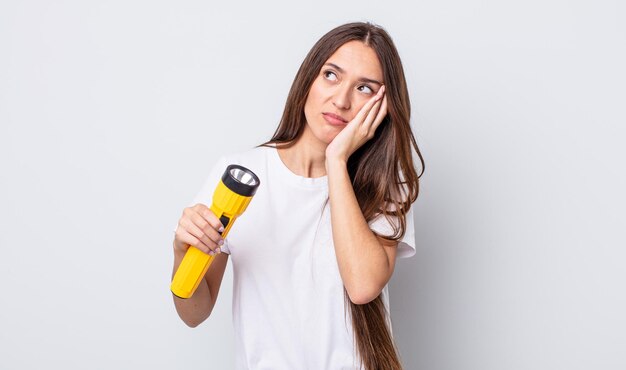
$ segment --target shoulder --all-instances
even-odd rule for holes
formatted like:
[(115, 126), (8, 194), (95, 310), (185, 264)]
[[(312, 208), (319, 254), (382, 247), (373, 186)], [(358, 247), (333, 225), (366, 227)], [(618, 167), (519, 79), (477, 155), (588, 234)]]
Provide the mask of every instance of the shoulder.
[(267, 165), (270, 152), (274, 148), (260, 147), (255, 147), (240, 151), (222, 154), (212, 161), (201, 190), (197, 194), (192, 203), (205, 202), (212, 196), (212, 192), (215, 188), (215, 184), (219, 182), (228, 166), (233, 164), (242, 166), (250, 170), (259, 177), (264, 177), (267, 172)]
[(255, 147), (236, 152), (225, 154), (216, 161), (215, 166), (219, 168), (222, 173), (230, 165), (239, 165), (251, 171), (260, 178), (265, 178), (270, 170), (275, 164), (275, 157), (274, 159), (276, 149), (272, 147)]
[(224, 156), (223, 159), (225, 159), (236, 162), (251, 162), (260, 161), (269, 154), (269, 150), (274, 150), (276, 149), (262, 146), (260, 147), (255, 147), (236, 152), (231, 153)]
[(267, 167), (271, 153), (270, 151), (276, 149), (265, 147), (256, 147), (237, 152), (227, 154), (221, 157), (218, 161), (223, 168), (231, 164), (236, 164), (247, 168), (255, 172), (255, 171), (264, 172)]

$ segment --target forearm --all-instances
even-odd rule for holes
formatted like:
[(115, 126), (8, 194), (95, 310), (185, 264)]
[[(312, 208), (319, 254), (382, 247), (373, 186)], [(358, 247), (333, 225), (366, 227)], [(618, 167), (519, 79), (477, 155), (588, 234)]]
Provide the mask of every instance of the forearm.
[[(195, 327), (204, 321), (210, 314), (214, 305), (206, 279), (203, 277), (197, 289), (191, 297), (186, 299), (180, 298), (172, 294), (175, 306), (178, 314), (183, 321), (190, 327)], [(178, 251), (174, 251), (174, 264), (172, 276), (173, 277), (183, 259), (184, 255)]]
[(346, 164), (340, 161), (333, 161), (326, 164), (328, 175), (330, 205), (331, 209), (331, 221), (335, 251), (342, 279), (351, 300), (355, 303), (366, 303), (376, 298), (389, 279), (390, 271), (389, 261), (386, 253), (375, 235), (371, 230), (361, 211), (349, 177)]

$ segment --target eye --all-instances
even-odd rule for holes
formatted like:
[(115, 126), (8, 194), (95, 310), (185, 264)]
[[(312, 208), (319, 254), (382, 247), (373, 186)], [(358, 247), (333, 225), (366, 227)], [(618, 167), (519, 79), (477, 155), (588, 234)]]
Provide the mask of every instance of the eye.
[(333, 81), (336, 81), (337, 79), (337, 75), (332, 71), (325, 71), (324, 70), (323, 75), (326, 79)]
[(366, 85), (362, 85), (357, 88), (357, 89), (362, 92), (364, 92), (368, 94), (370, 94), (374, 92), (373, 89)]

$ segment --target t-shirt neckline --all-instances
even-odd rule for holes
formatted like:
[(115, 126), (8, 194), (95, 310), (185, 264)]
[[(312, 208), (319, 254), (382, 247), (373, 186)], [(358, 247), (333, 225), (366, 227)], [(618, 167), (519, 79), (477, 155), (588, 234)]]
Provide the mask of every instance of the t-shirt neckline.
[(282, 176), (288, 181), (293, 184), (304, 187), (313, 188), (328, 188), (328, 179), (327, 175), (319, 177), (313, 178), (301, 176), (294, 173), (287, 167), (280, 157), (278, 150), (275, 145), (267, 149), (271, 152), (270, 156), (277, 166)]

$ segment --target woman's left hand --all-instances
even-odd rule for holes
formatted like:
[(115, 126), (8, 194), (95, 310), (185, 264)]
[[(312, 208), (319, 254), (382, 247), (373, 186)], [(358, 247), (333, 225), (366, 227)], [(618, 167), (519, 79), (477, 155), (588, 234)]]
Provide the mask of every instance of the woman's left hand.
[(326, 162), (337, 160), (347, 163), (348, 159), (356, 150), (373, 137), (376, 130), (387, 114), (387, 99), (385, 95), (385, 86), (382, 86), (374, 97), (371, 98), (360, 110), (357, 114), (332, 141), (326, 148)]

